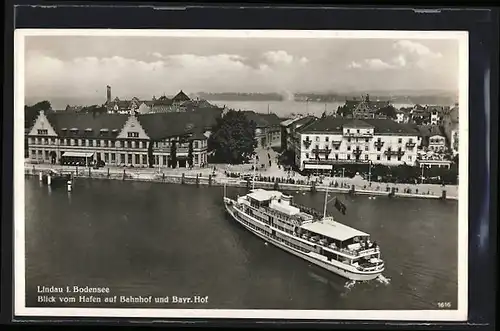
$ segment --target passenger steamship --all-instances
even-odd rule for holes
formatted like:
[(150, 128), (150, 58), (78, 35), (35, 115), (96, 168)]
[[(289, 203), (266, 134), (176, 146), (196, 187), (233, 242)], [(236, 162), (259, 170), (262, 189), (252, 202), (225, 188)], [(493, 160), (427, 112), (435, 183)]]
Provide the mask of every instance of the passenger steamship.
[[(348, 279), (358, 281), (371, 280), (381, 275), (384, 269), (384, 262), (381, 258), (380, 249), (376, 242), (371, 242), (368, 234), (335, 221), (332, 217), (326, 215), (328, 200), (328, 191), (325, 195), (324, 216), (319, 215), (316, 211), (294, 204), (291, 197), (280, 192), (272, 190), (254, 189), (249, 193), (234, 200), (227, 197), (224, 189), (224, 202), (225, 208), (229, 215), (248, 230), (266, 241), (309, 262), (326, 269)], [(334, 206), (345, 213), (345, 206), (337, 199)]]

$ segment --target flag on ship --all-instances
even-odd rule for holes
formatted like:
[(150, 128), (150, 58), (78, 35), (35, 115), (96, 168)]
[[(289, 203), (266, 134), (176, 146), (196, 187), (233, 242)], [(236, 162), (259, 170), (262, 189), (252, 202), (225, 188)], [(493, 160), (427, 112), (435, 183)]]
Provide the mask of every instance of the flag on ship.
[(346, 213), (346, 208), (345, 204), (343, 204), (336, 196), (334, 204), (335, 208), (341, 212), (341, 213), (345, 215)]

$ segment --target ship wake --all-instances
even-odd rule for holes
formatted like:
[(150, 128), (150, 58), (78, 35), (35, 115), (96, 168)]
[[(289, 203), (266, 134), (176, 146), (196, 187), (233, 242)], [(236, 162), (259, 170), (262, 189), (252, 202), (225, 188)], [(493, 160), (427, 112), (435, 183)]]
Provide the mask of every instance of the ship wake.
[(386, 278), (383, 274), (379, 275), (376, 279), (379, 283), (386, 285), (389, 285), (391, 280), (390, 278)]

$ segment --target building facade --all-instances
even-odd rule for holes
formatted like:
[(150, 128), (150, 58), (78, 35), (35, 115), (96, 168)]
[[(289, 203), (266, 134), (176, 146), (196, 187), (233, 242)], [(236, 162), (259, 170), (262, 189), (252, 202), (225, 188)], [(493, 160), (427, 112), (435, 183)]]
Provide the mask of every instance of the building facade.
[[(34, 124), (27, 134), (29, 159), (33, 163), (72, 164), (77, 164), (85, 166), (100, 162), (110, 166), (159, 167), (184, 167), (189, 165), (188, 161), (192, 155), (192, 165), (196, 167), (206, 164), (207, 156), (207, 137), (203, 134), (206, 127), (212, 125), (203, 114), (189, 114), (178, 116), (169, 116), (174, 114), (151, 114), (141, 115), (101, 114), (55, 113), (46, 114), (41, 111)], [(174, 144), (176, 148), (170, 148)]]
[(295, 134), (295, 164), (301, 170), (331, 170), (335, 165), (344, 164), (359, 164), (366, 163), (381, 164), (393, 166), (405, 164), (414, 165), (417, 159), (418, 131), (409, 126), (400, 124), (388, 119), (378, 119), (352, 120), (341, 118), (325, 117), (301, 128)]
[(112, 94), (111, 87), (108, 85), (106, 89), (106, 102), (104, 105), (106, 108), (108, 113), (113, 114), (141, 114), (165, 112), (179, 112), (186, 111), (188, 107), (183, 104), (188, 103), (192, 100), (181, 90), (171, 99), (165, 96), (162, 96), (157, 99), (154, 95), (151, 100), (140, 100), (139, 98), (135, 97), (129, 100), (121, 100), (117, 97), (112, 100)]
[(318, 118), (311, 116), (299, 116), (294, 118), (286, 120), (280, 123), (281, 131), (281, 151), (295, 151), (296, 138), (296, 132), (299, 128), (312, 122)]
[(457, 103), (456, 105), (445, 112), (443, 118), (443, 130), (448, 142), (450, 150), (452, 151), (453, 155), (457, 155), (459, 151), (459, 107)]

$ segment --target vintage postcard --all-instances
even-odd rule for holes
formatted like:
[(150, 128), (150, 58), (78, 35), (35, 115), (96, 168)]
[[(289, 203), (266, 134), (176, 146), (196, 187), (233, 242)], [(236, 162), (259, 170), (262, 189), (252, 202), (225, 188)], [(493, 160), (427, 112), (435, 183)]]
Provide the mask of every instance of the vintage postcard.
[(462, 321), (467, 319), (468, 211), (468, 37), (467, 32), (214, 30), (20, 30), (15, 31), (15, 316), (304, 319)]

